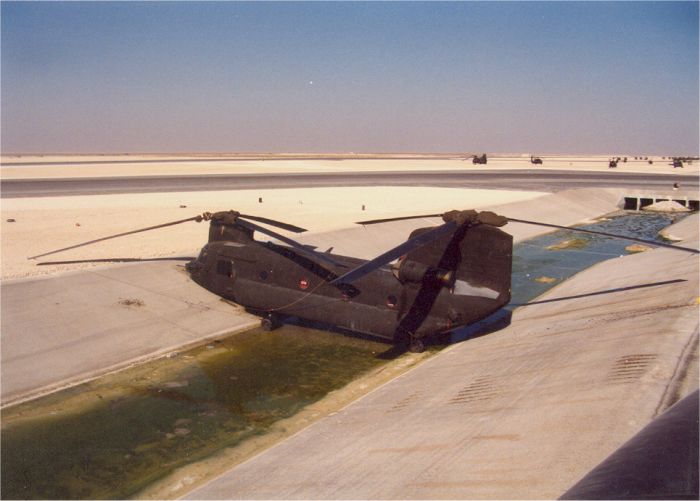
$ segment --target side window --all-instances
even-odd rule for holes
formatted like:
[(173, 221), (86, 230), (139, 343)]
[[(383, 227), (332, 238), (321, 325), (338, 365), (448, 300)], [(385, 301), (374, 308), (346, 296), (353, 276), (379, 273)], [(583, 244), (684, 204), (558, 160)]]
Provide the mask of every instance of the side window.
[(224, 275), (228, 277), (233, 277), (233, 262), (229, 260), (218, 260), (217, 263), (216, 270), (217, 274)]

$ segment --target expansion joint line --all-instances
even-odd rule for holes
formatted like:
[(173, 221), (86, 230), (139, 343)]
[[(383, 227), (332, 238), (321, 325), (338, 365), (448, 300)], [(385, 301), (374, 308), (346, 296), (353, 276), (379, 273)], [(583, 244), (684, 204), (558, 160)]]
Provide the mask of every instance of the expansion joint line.
[(699, 329), (697, 325), (695, 330), (684, 347), (674, 370), (674, 372), (654, 412), (654, 418), (662, 413), (683, 397), (679, 393), (684, 381), (688, 375), (688, 370), (694, 356), (697, 352), (699, 343)]

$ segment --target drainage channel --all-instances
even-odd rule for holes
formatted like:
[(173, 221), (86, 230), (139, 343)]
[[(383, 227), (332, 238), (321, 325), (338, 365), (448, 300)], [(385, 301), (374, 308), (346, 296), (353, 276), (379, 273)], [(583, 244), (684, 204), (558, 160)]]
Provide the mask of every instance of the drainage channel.
[[(272, 426), (372, 370), (379, 370), (389, 362), (378, 355), (387, 350), (387, 344), (298, 326), (286, 326), (274, 332), (249, 331), (168, 358), (145, 364), (2, 411), (1, 488), (4, 499), (114, 499), (132, 496), (178, 468), (267, 433)], [(627, 242), (603, 237), (580, 236), (573, 232), (559, 231), (515, 245), (514, 254), (512, 308), (526, 303), (556, 284), (599, 261), (626, 254)], [(649, 239), (674, 220), (670, 215), (629, 214), (593, 224), (595, 228)], [(452, 340), (460, 340), (495, 329), (493, 319), (455, 332)]]

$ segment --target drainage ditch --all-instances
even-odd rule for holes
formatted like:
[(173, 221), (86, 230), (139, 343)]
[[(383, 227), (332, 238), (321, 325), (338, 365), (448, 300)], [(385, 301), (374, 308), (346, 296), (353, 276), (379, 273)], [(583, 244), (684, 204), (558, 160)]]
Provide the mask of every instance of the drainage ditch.
[[(274, 332), (249, 331), (167, 358), (151, 362), (2, 411), (2, 497), (6, 499), (113, 499), (129, 497), (178, 468), (268, 432), (273, 424), (289, 417), (364, 374), (390, 362), (378, 355), (389, 348), (384, 343), (296, 326), (286, 326)], [(517, 244), (514, 249), (512, 309), (527, 302), (580, 271), (601, 261), (630, 253), (629, 242), (602, 237), (559, 231)], [(584, 227), (653, 240), (660, 229), (680, 218), (676, 215), (627, 213)], [(508, 308), (488, 320), (454, 333), (455, 342), (496, 329), (499, 315), (507, 315)]]

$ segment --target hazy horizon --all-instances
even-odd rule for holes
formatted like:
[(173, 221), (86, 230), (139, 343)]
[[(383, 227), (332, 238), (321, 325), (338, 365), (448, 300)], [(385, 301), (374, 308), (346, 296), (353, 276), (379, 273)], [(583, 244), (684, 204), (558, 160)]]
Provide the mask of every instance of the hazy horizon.
[(698, 2), (445, 2), (2, 2), (1, 153), (167, 153), (249, 152), (330, 153), (433, 153), (484, 152), (586, 155), (698, 155), (699, 117)]

